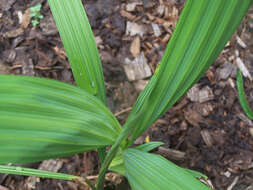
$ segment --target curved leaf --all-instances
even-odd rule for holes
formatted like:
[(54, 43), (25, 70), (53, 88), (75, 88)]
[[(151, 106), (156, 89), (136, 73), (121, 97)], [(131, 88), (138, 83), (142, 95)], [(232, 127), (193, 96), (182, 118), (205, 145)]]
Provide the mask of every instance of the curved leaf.
[(52, 172), (48, 171), (33, 169), (20, 167), (12, 166), (4, 166), (0, 165), (0, 173), (9, 174), (19, 175), (28, 176), (34, 176), (44, 178), (60, 179), (63, 180), (72, 180), (80, 178), (77, 176), (61, 173)]
[(124, 152), (124, 162), (126, 170), (126, 176), (133, 190), (152, 190), (156, 189), (163, 190), (210, 190), (208, 187), (193, 177), (193, 175), (184, 169), (179, 167), (161, 156), (153, 154), (148, 153), (131, 148)]
[(242, 75), (240, 71), (241, 70), (238, 70), (237, 77), (237, 82), (236, 80), (237, 85), (238, 93), (239, 100), (242, 107), (247, 116), (252, 120), (253, 120), (253, 112), (249, 105), (244, 92), (243, 81)]
[(89, 22), (82, 4), (81, 0), (48, 0), (52, 12), (63, 43), (68, 57), (69, 59), (73, 74), (76, 82), (79, 87), (96, 96), (103, 102), (106, 103), (104, 80), (102, 68), (97, 48), (91, 28)]
[(105, 107), (101, 101), (88, 93), (76, 87), (53, 80), (37, 78), (17, 76), (10, 76), (0, 75), (0, 145), (0, 163), (22, 163), (38, 161), (51, 158), (66, 156), (113, 144), (122, 129), (113, 114)]
[[(209, 1), (205, 0), (187, 0), (177, 25), (170, 40), (160, 65), (149, 83), (139, 97), (128, 119), (130, 120), (137, 113), (144, 112), (144, 117), (138, 118), (139, 122), (132, 135), (131, 144), (139, 136), (157, 119), (176, 103), (187, 91), (192, 85), (196, 83), (208, 68), (216, 59), (228, 41), (246, 13), (253, 1), (251, 0), (245, 0), (241, 1), (237, 0), (213, 0)], [(146, 103), (147, 107), (144, 106)]]

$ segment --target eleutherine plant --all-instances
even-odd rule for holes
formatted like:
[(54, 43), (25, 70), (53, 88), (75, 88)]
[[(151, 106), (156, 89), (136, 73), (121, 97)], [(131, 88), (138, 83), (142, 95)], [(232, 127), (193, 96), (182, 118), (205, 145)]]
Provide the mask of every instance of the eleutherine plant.
[[(106, 106), (105, 88), (102, 69), (98, 52), (90, 26), (82, 4), (81, 0), (48, 0), (49, 4), (55, 20), (70, 63), (77, 87), (53, 80), (33, 77), (0, 75), (0, 164), (6, 164), (11, 163), (15, 164), (26, 163), (67, 156), (91, 150), (98, 149), (101, 165), (96, 187), (86, 179), (77, 176), (4, 165), (0, 166), (1, 173), (43, 177), (68, 180), (82, 180), (88, 183), (93, 190), (102, 190), (104, 186), (104, 176), (108, 169), (121, 174), (127, 178), (133, 190), (207, 190), (210, 188), (198, 180), (206, 177), (198, 172), (179, 167), (161, 156), (147, 152), (162, 144), (158, 142), (152, 142), (132, 148), (133, 142), (157, 119), (176, 103), (187, 91), (192, 85), (196, 83), (215, 60), (240, 23), (243, 17), (252, 3), (252, 0), (187, 0), (178, 22), (159, 66), (147, 86), (138, 98), (123, 128)], [(110, 145), (112, 146), (107, 153), (105, 147)]]

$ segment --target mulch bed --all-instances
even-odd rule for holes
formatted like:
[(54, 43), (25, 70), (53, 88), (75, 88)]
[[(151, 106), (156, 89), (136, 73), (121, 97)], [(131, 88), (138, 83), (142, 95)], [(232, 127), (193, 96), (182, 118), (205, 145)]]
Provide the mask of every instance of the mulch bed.
[[(253, 8), (248, 14), (219, 57), (209, 69), (203, 78), (171, 109), (155, 123), (135, 143), (141, 144), (149, 139), (153, 141), (161, 141), (166, 144), (154, 151), (173, 161), (181, 166), (200, 171), (207, 175), (215, 188), (221, 190), (253, 190), (253, 123), (245, 115), (238, 101), (235, 83), (236, 69), (236, 63), (239, 58), (252, 75), (253, 71)], [(99, 49), (104, 71), (108, 100), (108, 106), (123, 124), (139, 93), (144, 87), (150, 77), (148, 72), (143, 74), (143, 78), (133, 78), (137, 76), (129, 76), (125, 63), (140, 59), (150, 69), (150, 73), (154, 73), (156, 67), (159, 62), (172, 33), (180, 13), (183, 7), (184, 1), (176, 0), (120, 0), (84, 0), (85, 6)], [(75, 85), (69, 64), (67, 59), (47, 2), (43, 0), (0, 0), (0, 74), (15, 74), (50, 78)], [(44, 162), (26, 165), (24, 167), (38, 168), (42, 166), (46, 169), (50, 166), (57, 171), (70, 174), (94, 176), (98, 173), (97, 155), (94, 151), (66, 158), (50, 161), (48, 165)], [(9, 175), (0, 175), (0, 190), (49, 189), (69, 190), (88, 189), (82, 184), (57, 180), (40, 179)], [(43, 5), (41, 12), (44, 17), (36, 28), (32, 27), (28, 12), (29, 8), (39, 3)], [(253, 108), (253, 82), (247, 77), (244, 84), (249, 103)], [(126, 181), (121, 179), (122, 184), (115, 185), (113, 181), (107, 183), (108, 189), (128, 189), (127, 185), (122, 185)]]

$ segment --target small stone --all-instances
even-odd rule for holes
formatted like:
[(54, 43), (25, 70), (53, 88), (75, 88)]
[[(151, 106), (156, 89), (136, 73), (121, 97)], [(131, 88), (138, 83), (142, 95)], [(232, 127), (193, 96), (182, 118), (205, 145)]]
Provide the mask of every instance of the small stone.
[(138, 80), (137, 83), (136, 81), (134, 85), (138, 93), (142, 92), (148, 83), (150, 81), (146, 80)]
[(214, 95), (211, 88), (207, 86), (206, 86), (200, 90), (199, 88), (199, 84), (194, 85), (189, 91), (188, 90), (187, 96), (191, 101), (196, 102), (202, 103), (207, 101), (212, 100), (214, 99)]
[(140, 50), (141, 52), (140, 47), (141, 49), (141, 44), (140, 37), (139, 36), (135, 37), (135, 38), (131, 44), (130, 49), (131, 54), (136, 58), (137, 57), (140, 55)]
[(214, 95), (211, 88), (207, 86), (205, 87), (204, 88), (200, 90), (199, 95), (199, 102), (201, 103), (212, 100), (214, 99)]
[(214, 141), (209, 131), (207, 130), (202, 130), (201, 133), (202, 138), (207, 146), (210, 147), (212, 147), (214, 143)]
[(14, 38), (18, 36), (23, 35), (24, 31), (22, 28), (17, 28), (19, 29), (16, 29), (9, 31), (4, 34), (5, 37), (10, 38)]
[(138, 24), (133, 22), (128, 21), (127, 23), (126, 30), (126, 35), (128, 35), (133, 36), (138, 35), (142, 37), (147, 31), (146, 27), (143, 25)]
[(199, 86), (200, 85), (196, 84), (188, 91), (187, 96), (192, 102), (197, 102), (199, 99), (199, 89), (200, 91)]
[(155, 36), (158, 37), (161, 35), (161, 32), (159, 27), (158, 24), (152, 23), (152, 26), (154, 33)]
[(137, 4), (134, 2), (132, 3), (128, 3), (126, 6), (126, 11), (127, 11), (131, 12), (135, 10)]
[(152, 75), (150, 67), (148, 66), (146, 56), (145, 58), (143, 51), (140, 56), (131, 61), (131, 60), (127, 58), (125, 59), (125, 63), (123, 66), (126, 74), (129, 81), (133, 81), (137, 80), (144, 79), (151, 76)]
[(231, 172), (227, 171), (225, 172), (224, 173), (224, 177), (225, 175), (228, 179), (231, 175)]
[(218, 72), (218, 78), (221, 79), (225, 80), (226, 79), (235, 71), (237, 70), (236, 66), (231, 63), (228, 62), (224, 64), (222, 70), (221, 68)]

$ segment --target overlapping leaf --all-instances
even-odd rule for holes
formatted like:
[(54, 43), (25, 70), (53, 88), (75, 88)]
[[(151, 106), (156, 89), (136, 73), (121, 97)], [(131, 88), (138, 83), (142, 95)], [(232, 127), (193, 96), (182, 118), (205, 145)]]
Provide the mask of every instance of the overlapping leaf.
[(202, 183), (197, 179), (189, 172), (185, 169), (181, 168), (167, 160), (161, 156), (153, 154), (148, 153), (134, 149), (129, 149), (123, 153), (124, 158), (124, 162), (126, 170), (126, 176), (133, 190), (177, 190), (211, 190), (207, 186)]
[[(126, 172), (123, 159), (123, 155), (122, 151), (119, 151), (118, 153), (112, 161), (110, 165), (109, 170), (113, 171), (125, 176), (126, 174)], [(140, 145), (134, 148), (136, 149), (144, 152), (148, 152), (164, 144), (165, 143), (159, 142), (151, 142), (147, 143)]]
[(81, 0), (48, 0), (52, 12), (63, 43), (68, 57), (69, 59), (73, 74), (76, 82), (79, 87), (98, 97), (101, 101), (105, 103), (106, 101), (104, 82), (103, 73), (99, 56), (94, 37), (85, 12), (82, 4)]
[(163, 57), (159, 67), (149, 83), (139, 97), (130, 115), (129, 120), (137, 113), (144, 112), (144, 117), (139, 118), (139, 122), (133, 133), (131, 141), (132, 142), (140, 135), (157, 119), (180, 99), (195, 82), (197, 82), (208, 68), (215, 60), (241, 21), (243, 17), (252, 3), (252, 0), (245, 0), (241, 1), (237, 0), (214, 0), (210, 1), (204, 0), (187, 0), (184, 8), (174, 32)]
[(32, 162), (52, 158), (66, 156), (77, 153), (112, 144), (119, 134), (121, 129), (119, 124), (111, 112), (105, 107), (101, 101), (84, 91), (76, 87), (56, 81), (31, 77), (11, 76), (0, 75), (0, 145), (0, 163), (19, 163)]

